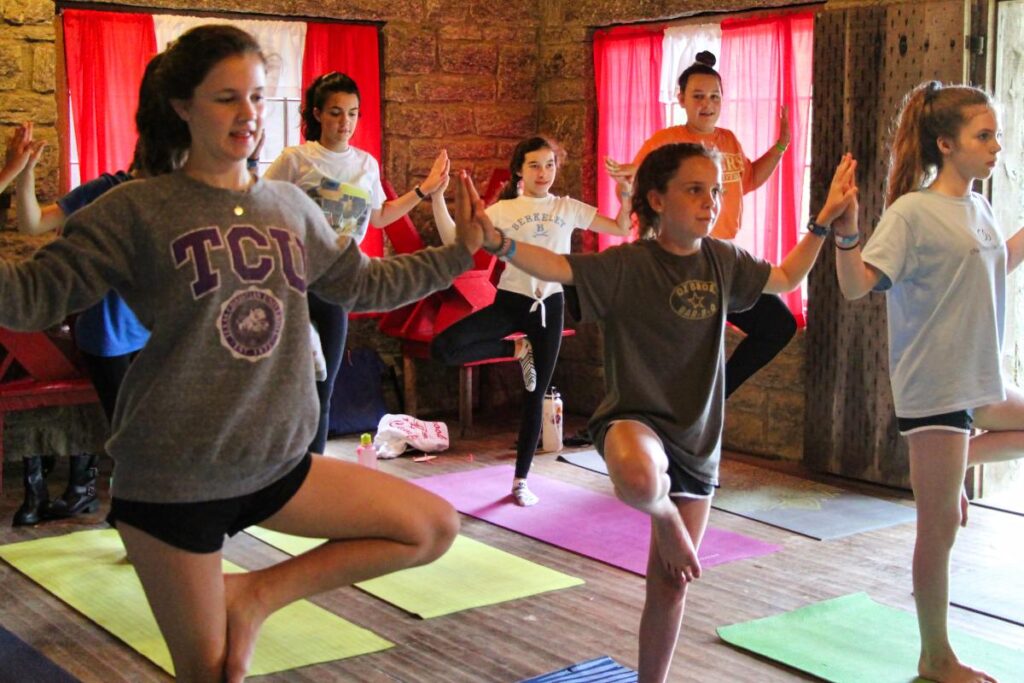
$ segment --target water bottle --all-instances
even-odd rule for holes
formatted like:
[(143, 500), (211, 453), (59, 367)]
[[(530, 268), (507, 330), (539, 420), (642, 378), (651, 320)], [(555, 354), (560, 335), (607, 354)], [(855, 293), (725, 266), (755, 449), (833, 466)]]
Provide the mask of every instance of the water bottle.
[(563, 402), (557, 389), (553, 385), (544, 396), (542, 419), (542, 449), (546, 452), (561, 452), (563, 445)]
[(372, 436), (368, 433), (363, 433), (360, 438), (360, 445), (356, 448), (357, 460), (359, 464), (376, 470), (378, 466), (377, 462), (378, 458), (376, 449), (372, 442)]

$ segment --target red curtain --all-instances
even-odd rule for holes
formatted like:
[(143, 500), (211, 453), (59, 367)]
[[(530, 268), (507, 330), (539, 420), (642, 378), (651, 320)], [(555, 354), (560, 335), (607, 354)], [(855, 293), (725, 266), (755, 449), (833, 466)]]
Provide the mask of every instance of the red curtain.
[[(350, 143), (374, 156), (380, 164), (382, 158), (381, 83), (379, 43), (379, 34), (377, 26), (333, 23), (313, 23), (308, 23), (302, 69), (302, 83), (303, 93), (318, 76), (329, 71), (340, 71), (352, 77), (360, 89), (360, 121)], [(362, 251), (371, 256), (383, 256), (383, 231), (370, 228), (361, 244)], [(383, 162), (380, 169), (383, 176)]]
[[(594, 35), (594, 56), (598, 117), (598, 139), (597, 148), (599, 169), (597, 194), (599, 211), (606, 216), (615, 217), (620, 207), (613, 180), (603, 171), (603, 161), (606, 156), (628, 164), (648, 137), (664, 126), (663, 108), (659, 103), (659, 81), (661, 68), (663, 28), (618, 27), (599, 31)], [(624, 242), (628, 239), (602, 234), (598, 236), (599, 250)]]
[[(723, 21), (721, 66), (724, 94), (720, 126), (734, 131), (750, 159), (756, 159), (776, 142), (779, 132), (779, 110), (784, 105), (788, 107), (792, 136), (790, 146), (773, 175), (759, 190), (744, 196), (744, 225), (736, 241), (746, 249), (776, 264), (796, 245), (808, 217), (805, 193), (811, 105), (813, 14), (801, 13), (760, 19)], [(802, 326), (806, 302), (801, 289), (783, 297)]]
[(68, 88), (73, 110), (82, 182), (88, 181), (103, 173), (127, 169), (131, 162), (137, 135), (134, 118), (138, 103), (138, 91), (146, 65), (156, 52), (156, 40), (151, 15), (67, 9), (62, 14)]

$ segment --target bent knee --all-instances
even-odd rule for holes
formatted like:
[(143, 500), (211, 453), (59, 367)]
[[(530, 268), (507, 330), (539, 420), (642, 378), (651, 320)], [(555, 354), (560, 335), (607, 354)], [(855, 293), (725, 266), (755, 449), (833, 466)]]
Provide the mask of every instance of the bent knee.
[(625, 462), (619, 467), (613, 480), (615, 491), (624, 502), (635, 504), (652, 503), (667, 494), (667, 475), (660, 473), (648, 463), (634, 462)]
[(419, 549), (417, 558), (420, 564), (427, 564), (443, 556), (453, 543), (460, 530), (460, 521), (458, 512), (446, 501), (438, 498), (438, 503), (425, 513), (422, 526), (418, 534), (417, 545)]

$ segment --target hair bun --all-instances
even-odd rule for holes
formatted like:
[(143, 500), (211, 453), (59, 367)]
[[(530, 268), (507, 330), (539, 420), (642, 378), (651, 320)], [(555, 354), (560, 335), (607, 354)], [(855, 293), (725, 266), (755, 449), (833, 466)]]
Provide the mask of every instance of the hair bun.
[(695, 62), (710, 67), (714, 67), (717, 61), (715, 55), (709, 51), (700, 51), (695, 58)]

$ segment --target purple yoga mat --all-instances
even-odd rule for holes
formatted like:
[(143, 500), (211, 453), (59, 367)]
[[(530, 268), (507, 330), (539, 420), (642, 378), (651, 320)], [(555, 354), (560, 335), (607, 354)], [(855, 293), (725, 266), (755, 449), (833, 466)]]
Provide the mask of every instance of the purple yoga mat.
[[(643, 576), (646, 570), (650, 539), (650, 523), (648, 517), (613, 497), (535, 474), (529, 477), (530, 489), (539, 496), (541, 503), (527, 508), (515, 506), (510, 493), (510, 484), (513, 474), (512, 466), (494, 466), (455, 473), (415, 479), (414, 483), (446, 499), (462, 513)], [(782, 547), (709, 526), (698, 554), (703, 567), (708, 567), (775, 552)]]

